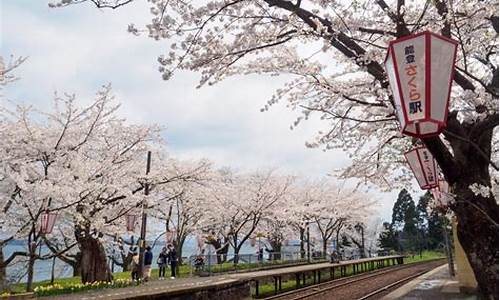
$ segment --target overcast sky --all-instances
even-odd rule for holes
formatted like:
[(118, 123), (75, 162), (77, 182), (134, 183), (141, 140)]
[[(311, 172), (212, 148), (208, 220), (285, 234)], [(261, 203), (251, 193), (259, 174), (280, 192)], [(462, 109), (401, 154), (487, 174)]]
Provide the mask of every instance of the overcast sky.
[[(319, 149), (307, 149), (304, 144), (323, 126), (319, 121), (310, 120), (293, 130), (288, 129), (297, 116), (283, 105), (273, 107), (270, 111), (262, 113), (260, 109), (286, 78), (253, 76), (233, 77), (215, 86), (196, 89), (199, 77), (196, 73), (176, 73), (170, 81), (163, 81), (157, 69), (157, 58), (166, 48), (164, 41), (157, 42), (146, 37), (137, 37), (127, 33), (127, 24), (132, 23), (141, 25), (147, 23), (150, 17), (146, 1), (136, 1), (118, 10), (99, 10), (89, 4), (78, 5), (60, 9), (50, 9), (45, 0), (8, 0), (0, 2), (1, 16), (1, 55), (28, 56), (28, 60), (16, 73), (21, 79), (3, 91), (7, 99), (43, 106), (50, 105), (54, 91), (75, 93), (81, 101), (87, 102), (103, 84), (112, 83), (114, 92), (122, 105), (118, 113), (135, 123), (158, 123), (165, 127), (163, 136), (167, 142), (169, 153), (180, 158), (208, 158), (220, 166), (230, 166), (243, 170), (271, 166), (285, 172), (312, 177), (323, 177), (334, 169), (349, 164), (346, 156), (340, 151), (323, 152)], [(382, 218), (389, 220), (392, 213), (392, 206), (397, 196), (397, 191), (383, 194), (373, 190), (373, 197), (380, 199), (379, 211)]]

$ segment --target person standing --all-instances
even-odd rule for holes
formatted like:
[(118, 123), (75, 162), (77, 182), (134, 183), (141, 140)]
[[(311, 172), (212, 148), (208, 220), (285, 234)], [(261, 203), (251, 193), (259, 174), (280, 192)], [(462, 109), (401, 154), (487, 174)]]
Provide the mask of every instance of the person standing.
[(174, 248), (172, 244), (169, 244), (168, 247), (169, 252), (168, 253), (168, 259), (170, 263), (171, 271), (171, 279), (175, 279), (176, 274), (177, 260), (177, 255), (175, 247)]
[(130, 267), (132, 280), (139, 280), (139, 256), (136, 250), (133, 250), (132, 253), (132, 258), (130, 263)]
[(161, 252), (159, 255), (157, 262), (159, 269), (159, 279), (162, 280), (165, 278), (165, 273), (167, 266), (168, 261), (168, 257), (167, 248), (165, 247), (163, 247)]
[(150, 279), (151, 273), (151, 268), (153, 257), (153, 255), (151, 251), (151, 247), (147, 245), (146, 250), (144, 256), (144, 264), (143, 277), (145, 281), (148, 281)]

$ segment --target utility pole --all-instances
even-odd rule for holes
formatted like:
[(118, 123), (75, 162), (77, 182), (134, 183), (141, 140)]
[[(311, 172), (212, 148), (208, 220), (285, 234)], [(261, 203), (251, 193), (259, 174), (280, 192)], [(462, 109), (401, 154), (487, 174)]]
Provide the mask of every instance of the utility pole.
[[(144, 255), (146, 244), (146, 233), (147, 217), (145, 204), (146, 197), (143, 198), (142, 205), (142, 214), (141, 231), (139, 243), (139, 250), (140, 248), (139, 257), (139, 275), (141, 279), (143, 277), (144, 261)], [(150, 172), (151, 158), (151, 151), (148, 151), (147, 155), (146, 174), (147, 176)], [(144, 190), (145, 197), (149, 195), (149, 185), (146, 179)]]

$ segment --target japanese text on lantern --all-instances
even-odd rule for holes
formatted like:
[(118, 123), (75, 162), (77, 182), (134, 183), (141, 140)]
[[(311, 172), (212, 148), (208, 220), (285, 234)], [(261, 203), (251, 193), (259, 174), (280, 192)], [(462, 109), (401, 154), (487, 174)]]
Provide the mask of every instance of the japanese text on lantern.
[(433, 162), (429, 154), (425, 149), (423, 152), (422, 150), (423, 161), (423, 165), (425, 169), (425, 174), (427, 178), (428, 182), (434, 182), (433, 167)]
[(405, 70), (408, 77), (407, 83), (409, 92), (409, 113), (414, 114), (422, 112), (421, 101), (421, 96), (417, 89), (417, 79), (416, 81), (417, 73), (417, 66), (415, 62), (415, 51), (413, 45), (405, 46), (405, 55), (406, 65)]

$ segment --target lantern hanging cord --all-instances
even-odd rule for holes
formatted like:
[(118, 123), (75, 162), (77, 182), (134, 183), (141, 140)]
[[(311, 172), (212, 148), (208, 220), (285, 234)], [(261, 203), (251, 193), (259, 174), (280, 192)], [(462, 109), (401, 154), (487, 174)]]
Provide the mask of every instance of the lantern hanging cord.
[(499, 171), (499, 167), (492, 161), (490, 159), (478, 145), (470, 140), (463, 137), (459, 135), (453, 133), (447, 130), (444, 130), (444, 134), (445, 133), (455, 138), (468, 143), (476, 149), (481, 156), (483, 156), (496, 171)]

